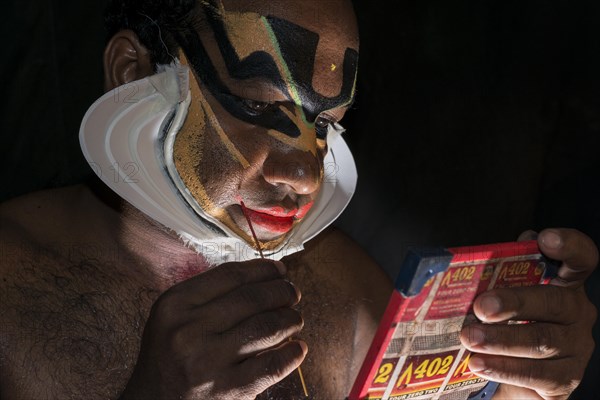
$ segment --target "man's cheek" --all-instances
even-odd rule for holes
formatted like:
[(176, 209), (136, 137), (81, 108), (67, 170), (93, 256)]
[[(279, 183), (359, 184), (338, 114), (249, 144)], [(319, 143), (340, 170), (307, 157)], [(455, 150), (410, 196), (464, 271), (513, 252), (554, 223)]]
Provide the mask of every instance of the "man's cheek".
[(239, 173), (231, 170), (232, 166), (224, 165), (230, 163), (217, 162), (213, 163), (208, 163), (198, 171), (200, 180), (204, 183), (205, 191), (210, 204), (201, 204), (204, 208), (209, 207), (224, 208), (236, 202), (237, 194), (239, 191), (240, 182)]

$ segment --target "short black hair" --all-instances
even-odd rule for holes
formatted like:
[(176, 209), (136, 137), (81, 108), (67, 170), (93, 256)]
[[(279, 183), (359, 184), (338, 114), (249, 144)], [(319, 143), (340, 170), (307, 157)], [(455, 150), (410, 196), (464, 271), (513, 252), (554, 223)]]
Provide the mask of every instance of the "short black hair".
[(135, 32), (143, 45), (150, 51), (151, 61), (154, 65), (171, 63), (176, 56), (179, 48), (174, 33), (191, 25), (195, 16), (193, 12), (198, 0), (109, 0), (104, 15), (104, 22), (107, 33), (107, 42), (120, 30), (129, 29)]

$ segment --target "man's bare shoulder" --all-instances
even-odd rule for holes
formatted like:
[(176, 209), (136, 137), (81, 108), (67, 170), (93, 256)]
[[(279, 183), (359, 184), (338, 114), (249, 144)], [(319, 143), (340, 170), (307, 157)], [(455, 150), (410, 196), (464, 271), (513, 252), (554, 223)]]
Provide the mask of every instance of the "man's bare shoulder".
[[(106, 211), (85, 186), (74, 187), (38, 192), (9, 201), (0, 206), (0, 327), (0, 398), (65, 398), (76, 393), (89, 398), (110, 398), (121, 389), (127, 376), (127, 370), (134, 361), (139, 331), (130, 327), (143, 321), (152, 296), (141, 291), (106, 260), (106, 254), (113, 250), (105, 243), (95, 243), (105, 236)], [(97, 390), (98, 395), (84, 396), (85, 391)], [(121, 292), (134, 293), (133, 301)], [(91, 374), (98, 378), (90, 382)]]
[(392, 290), (392, 282), (382, 268), (351, 238), (337, 228), (329, 228), (315, 238), (306, 245), (306, 250), (298, 256), (301, 262), (316, 266), (315, 270), (319, 273), (321, 279), (339, 282), (341, 291), (358, 293), (378, 301), (387, 300)]
[[(80, 223), (74, 222), (79, 217), (81, 200), (85, 189), (79, 186), (36, 192), (16, 198), (0, 204), (0, 279), (0, 287), (6, 289), (6, 285), (19, 283), (27, 280), (23, 274), (28, 270), (26, 266), (35, 266), (36, 271), (53, 269), (59, 262), (53, 263), (48, 260), (59, 258), (63, 248), (77, 233), (77, 227)], [(10, 292), (3, 290), (5, 295)]]
[(41, 239), (50, 234), (55, 234), (57, 230), (64, 230), (68, 223), (73, 221), (76, 213), (80, 211), (87, 198), (89, 190), (85, 186), (78, 185), (68, 187), (35, 192), (8, 200), (0, 204), (0, 221), (1, 219), (0, 232), (4, 235), (11, 235), (28, 234), (31, 238), (36, 237)]
[(52, 218), (56, 224), (64, 209), (60, 201), (61, 196), (67, 200), (70, 196), (67, 191), (64, 196), (55, 191), (43, 191), (22, 196), (0, 204), (0, 324), (3, 328), (0, 332), (0, 394), (7, 397), (27, 395), (32, 396), (37, 394), (26, 389), (31, 382), (27, 379), (17, 379), (17, 372), (36, 373), (40, 372), (30, 366), (22, 370), (12, 369), (16, 362), (21, 362), (23, 366), (30, 356), (16, 349), (31, 348), (35, 342), (41, 339), (39, 325), (48, 319), (43, 314), (56, 309), (56, 296), (49, 280), (55, 263), (49, 263), (47, 259), (52, 259), (46, 243), (61, 236), (63, 225), (59, 223), (52, 230), (47, 220)]
[[(60, 279), (60, 268), (66, 264), (62, 262), (64, 257), (63, 246), (70, 240), (70, 220), (76, 211), (74, 207), (83, 190), (80, 186), (70, 188), (41, 191), (22, 196), (0, 204), (0, 321), (4, 327), (0, 345), (8, 343), (13, 344), (17, 338), (14, 334), (22, 328), (21, 324), (31, 310), (46, 310), (54, 306), (53, 302), (56, 298), (56, 285)], [(56, 281), (51, 282), (51, 277), (56, 277)]]
[[(101, 222), (106, 222), (106, 212), (86, 187), (82, 186), (71, 187), (38, 192), (23, 196), (0, 204), (0, 286), (5, 302), (0, 302), (0, 305), (23, 303), (35, 303), (36, 297), (11, 289), (18, 288), (47, 289), (60, 295), (61, 276), (72, 275), (74, 268), (92, 268), (100, 251), (94, 251), (94, 244), (106, 236), (106, 227), (101, 226)], [(0, 310), (0, 318), (4, 315), (1, 311), (7, 309), (3, 306)], [(106, 246), (101, 249), (106, 254)]]
[[(0, 276), (6, 276), (22, 269), (25, 264), (33, 259), (38, 260), (42, 256), (65, 257), (94, 243), (107, 232), (108, 208), (101, 203), (86, 186), (77, 185), (70, 187), (41, 191), (15, 198), (0, 204)], [(51, 266), (52, 262), (45, 265)]]

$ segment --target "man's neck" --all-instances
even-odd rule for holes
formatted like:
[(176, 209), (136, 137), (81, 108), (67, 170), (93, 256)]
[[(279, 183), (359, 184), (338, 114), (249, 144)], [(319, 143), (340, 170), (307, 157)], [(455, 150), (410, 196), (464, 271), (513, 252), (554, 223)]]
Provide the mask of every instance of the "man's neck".
[(129, 204), (125, 202), (121, 216), (121, 221), (120, 241), (138, 260), (149, 268), (150, 272), (169, 286), (192, 277), (207, 270), (209, 266), (203, 256), (192, 249), (186, 247), (177, 234), (153, 220)]
[(91, 189), (99, 200), (117, 212), (118, 218), (117, 226), (113, 236), (117, 241), (120, 248), (127, 254), (125, 266), (136, 273), (141, 273), (160, 287), (165, 289), (177, 283), (207, 270), (209, 265), (203, 256), (192, 249), (186, 247), (177, 234), (147, 216), (127, 202), (119, 198), (104, 185), (100, 188), (96, 187)]

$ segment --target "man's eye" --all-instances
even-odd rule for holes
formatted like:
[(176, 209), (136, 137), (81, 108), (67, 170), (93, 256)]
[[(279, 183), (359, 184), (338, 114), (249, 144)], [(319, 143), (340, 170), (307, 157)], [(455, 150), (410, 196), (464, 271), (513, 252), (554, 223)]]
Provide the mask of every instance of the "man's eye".
[(335, 123), (335, 121), (331, 119), (327, 118), (327, 116), (318, 116), (315, 122), (316, 132), (317, 138), (322, 140), (326, 140), (329, 127), (333, 124)]
[(321, 116), (320, 116), (316, 118), (315, 125), (319, 128), (326, 128), (331, 124), (335, 121), (333, 121), (331, 120)]
[(242, 104), (249, 110), (254, 113), (259, 114), (263, 112), (269, 108), (272, 104), (273, 103), (266, 102), (256, 101), (248, 99), (241, 99)]

